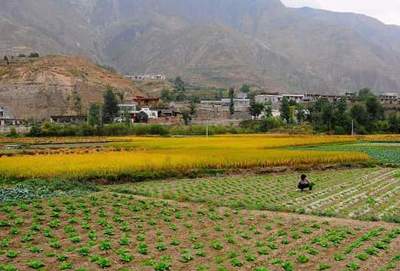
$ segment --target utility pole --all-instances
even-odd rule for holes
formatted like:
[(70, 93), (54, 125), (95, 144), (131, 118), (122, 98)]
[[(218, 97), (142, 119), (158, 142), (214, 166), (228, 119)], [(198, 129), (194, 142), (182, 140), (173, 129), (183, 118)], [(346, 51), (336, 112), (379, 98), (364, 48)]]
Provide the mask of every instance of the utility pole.
[(351, 135), (354, 136), (354, 121), (352, 118), (352, 128)]

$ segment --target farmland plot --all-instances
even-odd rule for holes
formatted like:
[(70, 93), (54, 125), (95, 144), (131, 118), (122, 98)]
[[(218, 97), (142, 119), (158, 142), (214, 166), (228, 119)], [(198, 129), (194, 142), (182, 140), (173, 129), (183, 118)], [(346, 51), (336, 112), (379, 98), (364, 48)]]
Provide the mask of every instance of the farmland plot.
[(400, 228), (392, 224), (373, 223), (332, 219), (302, 217), (297, 215), (279, 214), (262, 211), (238, 211), (228, 208), (220, 208), (194, 203), (179, 203), (170, 201), (141, 198), (126, 194), (98, 192), (85, 197), (67, 197), (55, 198), (45, 201), (22, 201), (0, 205), (0, 270), (139, 270), (148, 271), (177, 270), (181, 271), (194, 270), (247, 270), (251, 271), (280, 270), (398, 270), (400, 266)]
[(302, 150), (328, 151), (344, 151), (363, 152), (367, 154), (372, 158), (381, 163), (386, 164), (400, 165), (400, 143), (395, 142), (389, 143), (383, 143), (372, 142), (368, 143), (361, 143), (343, 144), (335, 145), (337, 144), (325, 145), (314, 146), (302, 147), (297, 147), (293, 149)]
[(396, 176), (399, 170), (388, 168), (377, 168), (373, 169), (361, 169), (314, 172), (310, 173), (311, 180), (317, 184), (314, 191), (301, 193), (296, 188), (298, 177), (292, 173), (280, 175), (227, 177), (198, 179), (194, 181), (186, 180), (132, 184), (116, 188), (116, 190), (125, 189), (131, 193), (151, 197), (157, 197), (182, 201), (205, 202), (220, 206), (239, 208), (263, 210), (277, 210), (328, 216), (334, 216), (358, 219), (379, 220), (384, 220), (392, 222), (400, 222), (400, 179)]

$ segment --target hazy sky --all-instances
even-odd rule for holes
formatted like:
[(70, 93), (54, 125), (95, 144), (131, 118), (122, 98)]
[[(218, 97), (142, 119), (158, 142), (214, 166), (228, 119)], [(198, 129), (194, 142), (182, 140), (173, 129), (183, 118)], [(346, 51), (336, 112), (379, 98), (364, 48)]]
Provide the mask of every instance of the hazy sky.
[(302, 7), (306, 6), (323, 9), (335, 11), (352, 12), (364, 14), (378, 19), (385, 23), (390, 24), (395, 24), (400, 25), (400, 0), (282, 0), (282, 2), (288, 6), (295, 7)]

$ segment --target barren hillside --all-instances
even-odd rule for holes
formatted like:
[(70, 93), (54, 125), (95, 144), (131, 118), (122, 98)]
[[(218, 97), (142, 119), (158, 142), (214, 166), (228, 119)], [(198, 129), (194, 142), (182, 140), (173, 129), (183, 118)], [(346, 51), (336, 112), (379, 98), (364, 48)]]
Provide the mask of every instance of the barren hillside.
[(131, 81), (126, 79), (95, 64), (84, 58), (78, 57), (56, 56), (48, 56), (35, 59), (27, 59), (18, 64), (4, 65), (0, 66), (0, 105), (5, 106), (16, 118), (47, 118), (52, 115), (78, 114), (85, 113), (90, 103), (97, 103), (102, 101), (102, 95), (107, 86), (111, 86), (117, 91), (121, 93), (127, 98), (133, 95), (143, 94)]

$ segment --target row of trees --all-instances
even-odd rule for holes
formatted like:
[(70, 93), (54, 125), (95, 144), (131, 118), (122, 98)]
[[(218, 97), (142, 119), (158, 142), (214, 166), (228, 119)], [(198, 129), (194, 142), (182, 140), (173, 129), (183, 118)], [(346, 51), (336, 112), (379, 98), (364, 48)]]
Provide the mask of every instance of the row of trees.
[[(362, 89), (350, 103), (345, 98), (332, 102), (326, 99), (322, 98), (313, 103), (307, 105), (283, 98), (279, 109), (280, 113), (280, 119), (284, 125), (300, 125), (306, 122), (312, 125), (314, 131), (319, 132), (342, 134), (349, 134), (353, 132), (360, 134), (365, 134), (381, 132), (391, 132), (396, 133), (400, 132), (400, 114), (396, 112), (385, 114), (384, 107), (376, 96), (372, 93), (370, 89)], [(270, 123), (272, 116), (272, 107), (270, 103), (264, 104), (255, 102), (254, 96), (251, 96), (250, 109), (251, 116), (257, 117), (263, 114), (264, 120), (269, 119)]]

